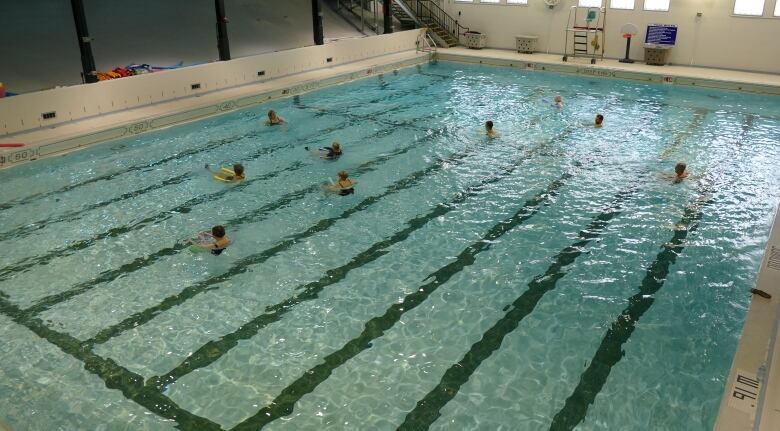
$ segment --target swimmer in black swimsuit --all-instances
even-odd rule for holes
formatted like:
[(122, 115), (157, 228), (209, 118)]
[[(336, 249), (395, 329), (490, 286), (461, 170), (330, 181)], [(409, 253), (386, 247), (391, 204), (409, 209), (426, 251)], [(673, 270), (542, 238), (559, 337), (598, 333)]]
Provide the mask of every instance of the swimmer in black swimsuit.
[(268, 119), (266, 122), (267, 125), (280, 125), (285, 123), (285, 122), (282, 118), (278, 116), (274, 110), (269, 110), (268, 115), (267, 113)]
[(338, 173), (339, 179), (335, 184), (331, 184), (326, 187), (330, 190), (336, 192), (341, 196), (346, 196), (354, 193), (354, 186), (358, 183), (348, 178), (348, 174), (345, 170)]
[(209, 250), (211, 254), (218, 256), (231, 244), (231, 240), (227, 237), (224, 226), (218, 225), (212, 228), (211, 234), (204, 234), (213, 238), (213, 241), (205, 241), (205, 237), (199, 241), (191, 240), (189, 241), (201, 249)]
[[(334, 142), (330, 147), (322, 147), (318, 149), (315, 153), (319, 153), (322, 158), (330, 160), (335, 160), (339, 158), (342, 154), (342, 150), (338, 142)], [(309, 147), (304, 147), (308, 152)]]

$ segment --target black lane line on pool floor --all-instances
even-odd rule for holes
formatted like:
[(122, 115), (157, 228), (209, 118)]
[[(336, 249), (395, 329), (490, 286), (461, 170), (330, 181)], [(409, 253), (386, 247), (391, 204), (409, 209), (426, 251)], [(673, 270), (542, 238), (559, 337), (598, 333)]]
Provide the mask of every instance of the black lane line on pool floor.
[(622, 347), (629, 339), (642, 315), (649, 310), (655, 300), (654, 295), (663, 287), (671, 267), (683, 250), (687, 236), (697, 230), (699, 221), (702, 216), (702, 208), (712, 202), (711, 190), (706, 188), (700, 191), (699, 198), (686, 207), (670, 241), (663, 245), (663, 250), (657, 254), (656, 258), (648, 268), (639, 288), (639, 292), (627, 299), (628, 305), (611, 325), (604, 337), (599, 347), (571, 396), (566, 399), (564, 407), (554, 416), (550, 429), (554, 431), (572, 430), (584, 420), (588, 409), (605, 384), (613, 366), (619, 362), (624, 355)]
[[(697, 230), (699, 221), (703, 215), (702, 209), (713, 202), (712, 194), (714, 187), (708, 184), (700, 190), (698, 199), (687, 206), (671, 240), (663, 245), (664, 249), (658, 255), (647, 271), (640, 285), (640, 292), (628, 298), (629, 305), (613, 323), (605, 335), (597, 351), (572, 394), (566, 399), (564, 407), (554, 416), (550, 431), (572, 430), (584, 420), (590, 405), (594, 403), (596, 397), (605, 384), (613, 366), (621, 360), (625, 353), (621, 349), (631, 336), (639, 319), (651, 307), (655, 300), (653, 296), (663, 287), (671, 265), (675, 264), (677, 256), (681, 254), (688, 234)], [(753, 126), (754, 115), (745, 113), (738, 145), (744, 141)]]
[(483, 235), (481, 239), (468, 246), (450, 263), (442, 267), (424, 279), (428, 282), (419, 287), (412, 293), (404, 297), (403, 301), (394, 303), (383, 315), (370, 319), (359, 336), (350, 340), (338, 350), (324, 357), (323, 362), (308, 370), (300, 377), (288, 386), (268, 405), (230, 430), (232, 431), (257, 430), (275, 420), (291, 414), (296, 403), (305, 395), (311, 392), (331, 375), (333, 371), (371, 346), (371, 342), (380, 337), (397, 323), (405, 313), (417, 307), (453, 276), (474, 263), (478, 254), (490, 248), (493, 242), (511, 230), (537, 214), (541, 205), (551, 197), (556, 196), (558, 191), (574, 174), (566, 172), (553, 182), (543, 191), (526, 201), (511, 217), (496, 224)]
[(442, 408), (457, 395), (462, 385), (466, 383), (481, 364), (500, 348), (505, 337), (515, 330), (523, 319), (531, 313), (545, 294), (556, 288), (557, 282), (567, 274), (566, 268), (573, 263), (581, 254), (586, 253), (585, 248), (594, 240), (600, 237), (612, 219), (621, 213), (624, 202), (637, 191), (636, 185), (617, 194), (614, 200), (597, 215), (586, 228), (580, 231), (576, 241), (563, 249), (555, 256), (553, 262), (542, 275), (535, 276), (528, 284), (528, 289), (515, 299), (509, 306), (509, 311), (490, 328), (486, 331), (478, 342), (474, 343), (462, 359), (448, 368), (437, 385), (420, 400), (397, 430), (426, 430), (440, 417)]
[(112, 360), (98, 356), (88, 349), (84, 349), (80, 341), (69, 335), (51, 329), (37, 319), (26, 317), (20, 309), (5, 299), (0, 298), (0, 313), (8, 317), (14, 322), (27, 328), (41, 338), (52, 344), (68, 355), (83, 363), (85, 370), (103, 380), (107, 388), (119, 390), (125, 397), (160, 417), (176, 421), (179, 429), (203, 431), (222, 430), (221, 426), (205, 418), (196, 415), (180, 407), (166, 396), (155, 390), (145, 386), (143, 377), (129, 371)]
[(104, 343), (130, 329), (143, 325), (161, 313), (175, 306), (179, 305), (200, 294), (220, 288), (218, 284), (244, 272), (248, 271), (250, 266), (261, 264), (276, 255), (290, 248), (302, 240), (328, 229), (338, 221), (345, 219), (355, 213), (362, 211), (376, 203), (386, 196), (416, 186), (427, 176), (442, 169), (464, 163), (469, 155), (480, 148), (471, 145), (466, 151), (440, 159), (423, 169), (414, 172), (388, 186), (384, 192), (378, 195), (366, 198), (357, 205), (334, 217), (323, 219), (307, 229), (303, 231), (290, 235), (272, 247), (257, 253), (245, 257), (236, 262), (231, 269), (222, 274), (205, 280), (188, 287), (177, 293), (166, 298), (157, 305), (134, 314), (120, 322), (102, 330), (90, 339), (84, 342), (88, 347)]
[(348, 263), (326, 271), (320, 279), (297, 287), (301, 292), (276, 304), (266, 307), (265, 312), (257, 316), (233, 332), (207, 343), (199, 348), (180, 364), (164, 375), (151, 378), (146, 382), (161, 391), (182, 377), (198, 369), (203, 368), (215, 362), (237, 346), (239, 341), (252, 338), (263, 328), (272, 323), (278, 321), (298, 304), (318, 298), (319, 293), (327, 287), (345, 279), (350, 272), (376, 260), (388, 253), (390, 247), (404, 241), (414, 232), (422, 228), (430, 221), (446, 214), (468, 199), (481, 193), (486, 186), (500, 181), (510, 175), (525, 162), (532, 158), (546, 147), (570, 134), (570, 130), (533, 149), (496, 173), (488, 176), (477, 184), (473, 185), (458, 193), (448, 201), (439, 203), (426, 213), (415, 217), (405, 222), (406, 227), (387, 238), (373, 244), (367, 249), (353, 257)]
[[(122, 175), (132, 172), (152, 168), (180, 158), (194, 155), (212, 150), (237, 141), (249, 138), (255, 138), (271, 132), (271, 129), (263, 129), (265, 130), (253, 131), (243, 135), (211, 141), (202, 147), (183, 151), (154, 162), (146, 164), (136, 165), (110, 173), (88, 179), (79, 183), (68, 185), (56, 190), (42, 192), (31, 195), (0, 204), (0, 211), (9, 209), (14, 206), (27, 204), (36, 200), (41, 199), (70, 191), (77, 188), (98, 182), (110, 180)], [(420, 91), (442, 80), (440, 79), (413, 89), (407, 89), (373, 100), (366, 102), (366, 104), (379, 102), (386, 99), (402, 97)], [(339, 127), (332, 128), (336, 130), (346, 127), (347, 122)]]
[[(55, 305), (92, 289), (101, 284), (113, 281), (120, 276), (124, 276), (153, 264), (161, 258), (175, 254), (186, 248), (187, 244), (180, 243), (173, 247), (169, 247), (142, 258), (138, 258), (131, 262), (113, 270), (106, 271), (94, 279), (78, 284), (67, 291), (47, 296), (24, 311), (31, 314), (37, 314)], [(389, 187), (389, 191), (379, 197), (410, 187), (415, 183), (405, 184), (408, 178), (418, 176), (417, 181), (422, 178), (419, 175), (426, 176), (444, 167), (462, 163), (469, 154), (476, 151), (476, 147), (471, 147), (467, 151), (441, 159), (424, 170), (411, 174), (405, 179), (400, 180)], [(281, 206), (277, 200), (271, 209), (264, 207), (238, 219), (226, 222), (227, 226), (232, 227), (250, 222), (258, 221), (256, 212), (261, 211), (263, 215)], [(269, 250), (253, 255), (254, 257), (267, 256), (260, 261), (246, 259), (241, 262), (250, 261), (254, 264), (261, 263), (276, 254), (285, 250), (278, 245)], [(288, 236), (288, 240), (299, 241), (304, 238), (329, 228), (332, 223), (316, 231), (311, 228), (301, 233)], [(139, 320), (132, 320), (136, 326), (148, 322), (147, 318), (153, 318), (155, 315), (146, 315), (147, 310), (129, 317), (127, 322), (142, 315), (146, 316)], [(88, 341), (90, 345), (94, 343), (98, 344), (109, 340), (103, 337), (110, 332), (100, 332), (105, 335)], [(420, 143), (438, 137), (436, 130), (416, 142)], [(179, 303), (167, 303), (170, 305), (159, 309), (155, 308), (155, 314), (163, 311)], [(572, 130), (568, 130), (550, 141), (551, 142), (566, 136)], [(218, 275), (218, 281), (207, 280), (208, 286), (223, 281)], [(313, 186), (303, 191), (307, 193), (314, 191), (317, 187)], [(339, 217), (347, 217), (353, 213), (349, 210)], [(369, 205), (365, 205), (355, 212), (365, 209)], [(296, 197), (303, 198), (303, 194), (297, 193)], [(318, 225), (331, 219), (325, 219), (320, 221)], [(271, 250), (275, 250), (273, 254), (265, 255)], [(189, 298), (178, 298), (185, 301)], [(358, 174), (365, 171), (357, 170)], [(403, 188), (398, 187), (403, 184)], [(199, 289), (195, 290), (200, 293)]]
[[(138, 258), (115, 269), (103, 272), (97, 278), (80, 283), (65, 291), (45, 297), (38, 301), (25, 311), (34, 314), (40, 313), (52, 306), (88, 291), (99, 285), (112, 281), (120, 276), (124, 276), (153, 264), (162, 258), (176, 254), (190, 246), (186, 242), (181, 242), (165, 248), (146, 256)], [(265, 219), (268, 214), (303, 198), (309, 194), (321, 191), (320, 184), (313, 184), (306, 188), (285, 194), (280, 198), (261, 207), (224, 223), (227, 228), (234, 228), (244, 224), (257, 222)], [(409, 151), (421, 143), (431, 140), (440, 135), (435, 132), (418, 140), (414, 144), (381, 156), (362, 164), (352, 171), (355, 175), (372, 171), (384, 162)], [(119, 233), (125, 233), (142, 227), (141, 223), (145, 225), (172, 217), (176, 213), (188, 212), (191, 206), (184, 205), (174, 209), (140, 221)], [(269, 176), (275, 176), (282, 172), (296, 169), (300, 166), (296, 163), (292, 166), (270, 174), (264, 178), (258, 177), (253, 180), (267, 180)], [(221, 196), (239, 187), (246, 186), (244, 182), (227, 191), (219, 191), (214, 194)], [(207, 202), (210, 195), (194, 199), (200, 203)], [(118, 229), (110, 230), (116, 237)]]
[[(74, 242), (66, 246), (51, 251), (43, 255), (29, 257), (3, 268), (0, 272), (0, 282), (4, 281), (16, 274), (28, 271), (35, 266), (47, 264), (55, 259), (65, 257), (94, 245), (98, 241), (128, 233), (139, 229), (147, 225), (167, 219), (178, 213), (185, 213), (190, 211), (193, 207), (244, 189), (257, 182), (267, 180), (286, 172), (294, 171), (308, 165), (298, 160), (289, 167), (231, 185), (227, 188), (213, 193), (196, 197), (172, 209), (145, 218), (130, 225), (113, 228), (87, 239)], [(353, 174), (358, 174), (375, 170), (374, 166), (417, 148), (419, 142), (427, 142), (431, 134), (442, 133), (444, 130), (434, 130), (414, 144), (394, 150), (362, 164), (352, 170)], [(309, 193), (320, 190), (319, 184), (314, 184), (307, 188), (288, 193), (278, 200), (281, 204), (268, 204), (267, 206), (274, 209), (287, 204), (290, 199), (297, 200)], [(379, 130), (364, 139), (372, 139), (394, 133), (398, 129), (393, 126)], [(245, 216), (241, 218), (249, 218)]]

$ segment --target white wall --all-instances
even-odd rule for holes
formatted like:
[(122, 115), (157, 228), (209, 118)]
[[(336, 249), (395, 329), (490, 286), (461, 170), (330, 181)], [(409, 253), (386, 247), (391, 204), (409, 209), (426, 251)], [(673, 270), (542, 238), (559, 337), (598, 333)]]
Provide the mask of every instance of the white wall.
[[(629, 21), (640, 27), (640, 34), (632, 41), (631, 58), (642, 60), (644, 55), (642, 44), (646, 27), (650, 23), (676, 24), (678, 28), (677, 43), (671, 53), (670, 61), (674, 64), (724, 68), (776, 73), (780, 73), (780, 18), (751, 18), (731, 16), (734, 0), (671, 0), (670, 12), (643, 11), (643, 0), (635, 0), (635, 9), (631, 11), (608, 9), (607, 14), (605, 56), (612, 58), (623, 58), (625, 50), (625, 41), (619, 31), (621, 26)], [(498, 5), (458, 3), (453, 0), (444, 0), (446, 10), (454, 17), (459, 18), (461, 24), (487, 34), (489, 47), (515, 49), (515, 34), (530, 34), (539, 36), (539, 48), (540, 52), (563, 53), (565, 39), (565, 29), (570, 7), (576, 4), (576, 0), (563, 0), (552, 11), (540, 0), (529, 0), (529, 6), (507, 5), (505, 0)], [(700, 21), (696, 20), (696, 12), (704, 13)], [(774, 6), (774, 0), (767, 0), (770, 4), (767, 9)]]
[[(246, 84), (255, 83), (292, 74), (348, 63), (391, 53), (413, 50), (419, 31), (412, 30), (392, 34), (335, 41), (319, 46), (313, 46), (247, 57), (224, 62), (217, 62), (184, 68), (89, 84), (59, 88), (0, 99), (0, 136), (51, 126), (94, 116), (153, 104)], [(43, 120), (41, 113), (56, 111), (56, 118)], [(193, 83), (199, 83), (202, 87), (197, 90), (190, 89)], [(265, 71), (265, 75), (258, 76), (258, 71)]]

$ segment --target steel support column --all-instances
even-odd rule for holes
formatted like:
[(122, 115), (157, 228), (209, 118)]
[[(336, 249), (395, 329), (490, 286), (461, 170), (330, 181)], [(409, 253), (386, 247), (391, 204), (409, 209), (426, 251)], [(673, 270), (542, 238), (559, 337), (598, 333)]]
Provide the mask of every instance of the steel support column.
[(215, 0), (217, 37), (219, 56), (219, 61), (226, 61), (231, 59), (230, 55), (229, 42), (227, 31), (227, 26), (228, 20), (225, 14), (224, 0)]
[(323, 16), (321, 4), (321, 0), (312, 0), (312, 9), (313, 29), (314, 41), (316, 45), (324, 45), (323, 22)]
[(82, 0), (71, 0), (71, 4), (74, 17), (80, 52), (83, 71), (83, 82), (90, 83), (98, 82), (95, 63), (91, 47), (91, 39), (89, 36), (84, 8)]
[(383, 34), (393, 33), (393, 26), (391, 10), (392, 4), (392, 0), (383, 0), (383, 15), (384, 29)]

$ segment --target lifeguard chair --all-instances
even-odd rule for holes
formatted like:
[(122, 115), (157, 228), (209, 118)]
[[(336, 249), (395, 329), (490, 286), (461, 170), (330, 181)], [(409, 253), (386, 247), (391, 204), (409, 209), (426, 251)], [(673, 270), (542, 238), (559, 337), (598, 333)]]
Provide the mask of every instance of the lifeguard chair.
[(567, 22), (565, 43), (563, 61), (567, 61), (569, 57), (585, 57), (591, 59), (590, 63), (595, 65), (596, 59), (603, 60), (604, 52), (604, 30), (606, 23), (606, 7), (587, 7), (571, 6)]

